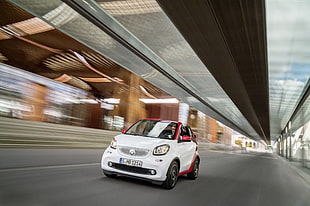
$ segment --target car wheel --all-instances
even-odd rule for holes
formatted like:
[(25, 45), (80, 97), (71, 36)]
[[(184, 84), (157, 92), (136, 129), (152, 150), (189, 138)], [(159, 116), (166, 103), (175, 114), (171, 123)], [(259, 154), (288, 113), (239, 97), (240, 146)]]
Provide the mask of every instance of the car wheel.
[(197, 178), (198, 177), (199, 167), (199, 160), (200, 159), (196, 158), (194, 163), (193, 170), (189, 173), (187, 174), (187, 178), (193, 180)]
[(164, 181), (162, 186), (167, 189), (173, 189), (176, 184), (178, 178), (179, 168), (178, 170), (178, 165), (176, 161), (173, 161), (170, 165), (168, 170), (166, 180)]

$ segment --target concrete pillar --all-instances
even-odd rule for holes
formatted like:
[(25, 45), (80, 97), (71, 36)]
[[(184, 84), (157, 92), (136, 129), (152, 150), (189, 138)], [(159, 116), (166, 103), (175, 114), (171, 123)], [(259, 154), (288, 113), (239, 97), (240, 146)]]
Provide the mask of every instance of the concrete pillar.
[(288, 125), (288, 129), (289, 143), (289, 159), (291, 162), (292, 158), (292, 140), (291, 127), (291, 123), (290, 121)]
[(277, 140), (277, 151), (278, 155), (281, 155), (281, 135)]
[(103, 113), (102, 108), (101, 108), (99, 103), (97, 104), (87, 104), (86, 107), (87, 114), (86, 121), (86, 127), (99, 129), (100, 128), (102, 127), (102, 123)]
[(285, 149), (286, 153), (285, 157), (286, 155), (286, 159), (289, 159), (289, 149), (288, 145), (289, 137), (287, 132), (287, 128), (285, 129), (286, 143), (286, 151)]
[(284, 134), (282, 134), (281, 139), (281, 143), (280, 141), (281, 145), (281, 156), (284, 157)]
[(142, 93), (139, 86), (140, 86), (140, 81), (142, 81), (139, 77), (133, 74), (128, 74), (126, 78), (128, 82), (128, 87), (125, 89), (126, 86), (122, 85), (117, 85), (115, 88), (113, 97), (116, 98), (120, 99), (120, 101), (119, 105), (115, 108), (111, 114), (113, 116), (119, 116), (124, 117), (125, 121), (125, 128), (127, 128), (138, 120), (142, 118), (147, 118), (146, 113), (145, 107), (144, 103), (139, 100), (140, 98), (141, 93)]
[(190, 108), (187, 122), (188, 122), (188, 126), (190, 126), (193, 130), (197, 130), (195, 129), (198, 128), (198, 111), (192, 108)]
[(23, 96), (23, 99), (27, 105), (29, 105), (32, 109), (32, 111), (27, 114), (24, 118), (25, 119), (33, 121), (43, 121), (44, 119), (44, 108), (46, 107), (47, 103), (45, 99), (46, 98), (46, 94), (48, 90), (46, 86), (38, 84), (33, 83), (29, 83), (25, 89), (25, 92)]

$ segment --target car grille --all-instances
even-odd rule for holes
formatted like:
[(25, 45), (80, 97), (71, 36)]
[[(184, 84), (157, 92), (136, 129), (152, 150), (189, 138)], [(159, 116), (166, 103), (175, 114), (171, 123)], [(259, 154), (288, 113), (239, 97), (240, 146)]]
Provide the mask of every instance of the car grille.
[(148, 155), (149, 154), (149, 150), (147, 149), (132, 148), (130, 147), (119, 147), (120, 154), (121, 153), (127, 155), (134, 156), (143, 157)]
[(129, 172), (134, 173), (150, 175), (155, 175), (156, 173), (156, 172), (152, 174), (151, 171), (153, 169), (149, 169), (140, 167), (131, 166), (117, 163), (112, 163), (111, 166), (113, 168), (120, 170)]

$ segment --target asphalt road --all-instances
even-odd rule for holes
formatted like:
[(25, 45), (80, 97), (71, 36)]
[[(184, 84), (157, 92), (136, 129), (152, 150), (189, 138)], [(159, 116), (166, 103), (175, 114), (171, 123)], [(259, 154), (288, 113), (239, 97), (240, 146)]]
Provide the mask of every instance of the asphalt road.
[(115, 206), (122, 205), (141, 205), (145, 206), (152, 205), (174, 206), (181, 205), (252, 206), (293, 206), (310, 205), (310, 185), (282, 160), (273, 154), (257, 153), (236, 154), (222, 152), (200, 151), (201, 157), (201, 164), (199, 178), (193, 181), (181, 176), (175, 188), (171, 190), (166, 190), (147, 182), (135, 180), (123, 177), (113, 178), (107, 178), (102, 174), (99, 163), (103, 150), (69, 149), (0, 149), (0, 205), (7, 206), (15, 205), (30, 206), (43, 206), (47, 205), (68, 206), (90, 206), (95, 205), (106, 206), (111, 205)]

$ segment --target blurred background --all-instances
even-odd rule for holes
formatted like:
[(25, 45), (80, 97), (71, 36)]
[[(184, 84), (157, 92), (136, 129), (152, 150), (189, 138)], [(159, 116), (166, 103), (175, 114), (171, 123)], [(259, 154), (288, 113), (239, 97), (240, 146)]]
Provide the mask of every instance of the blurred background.
[[(310, 20), (309, 15), (310, 1), (304, 0), (230, 0), (200, 0), (194, 1), (174, 0), (0, 0), (0, 205), (140, 205), (144, 203), (151, 206), (164, 202), (169, 205), (309, 205), (310, 161)], [(201, 164), (197, 181), (189, 181), (180, 175), (177, 187), (173, 190), (166, 191), (140, 181), (123, 178), (110, 179), (103, 176), (100, 164), (101, 155), (113, 138), (141, 118), (150, 118), (174, 120), (190, 126), (197, 136)]]
[[(309, 118), (307, 101), (297, 115), (298, 117), (293, 126), (288, 126), (285, 134), (265, 139), (258, 136), (249, 123), (198, 59), (155, 1), (135, 2), (113, 2), (98, 1), (90, 6), (101, 11), (106, 17), (119, 22), (132, 32), (124, 31), (141, 39), (170, 65), (174, 67), (175, 71), (164, 64), (167, 73), (186, 86), (188, 80), (197, 87), (190, 91), (204, 99), (197, 99), (174, 83), (164, 75), (125, 49), (107, 33), (95, 26), (73, 9), (75, 7), (69, 2), (65, 3), (61, 1), (28, 2), (3, 0), (0, 4), (2, 10), (0, 22), (0, 85), (1, 147), (10, 147), (26, 145), (43, 146), (59, 145), (61, 140), (68, 146), (76, 147), (75, 141), (80, 141), (78, 147), (101, 147), (109, 142), (111, 137), (141, 118), (156, 118), (180, 121), (191, 127), (196, 134), (201, 146), (230, 149), (275, 152), (292, 159), (305, 160), (309, 159), (309, 122), (301, 122)], [(306, 86), (307, 78), (307, 69), (299, 66), (301, 81), (305, 83), (293, 83), (290, 88), (301, 93)], [(280, 94), (271, 96), (270, 109), (284, 101), (291, 102), (294, 106), (298, 100), (286, 97), (277, 98)], [(272, 124), (284, 126), (289, 117), (288, 106), (278, 112), (285, 117), (282, 122), (271, 121)], [(82, 137), (82, 130), (89, 135), (93, 133), (93, 138)], [(207, 104), (218, 111), (210, 111)], [(95, 145), (92, 138), (101, 143)], [(173, 39), (167, 34), (174, 34)], [(142, 27), (141, 22), (148, 23)], [(80, 144), (88, 142), (87, 146)], [(201, 102), (207, 102), (204, 106)]]

